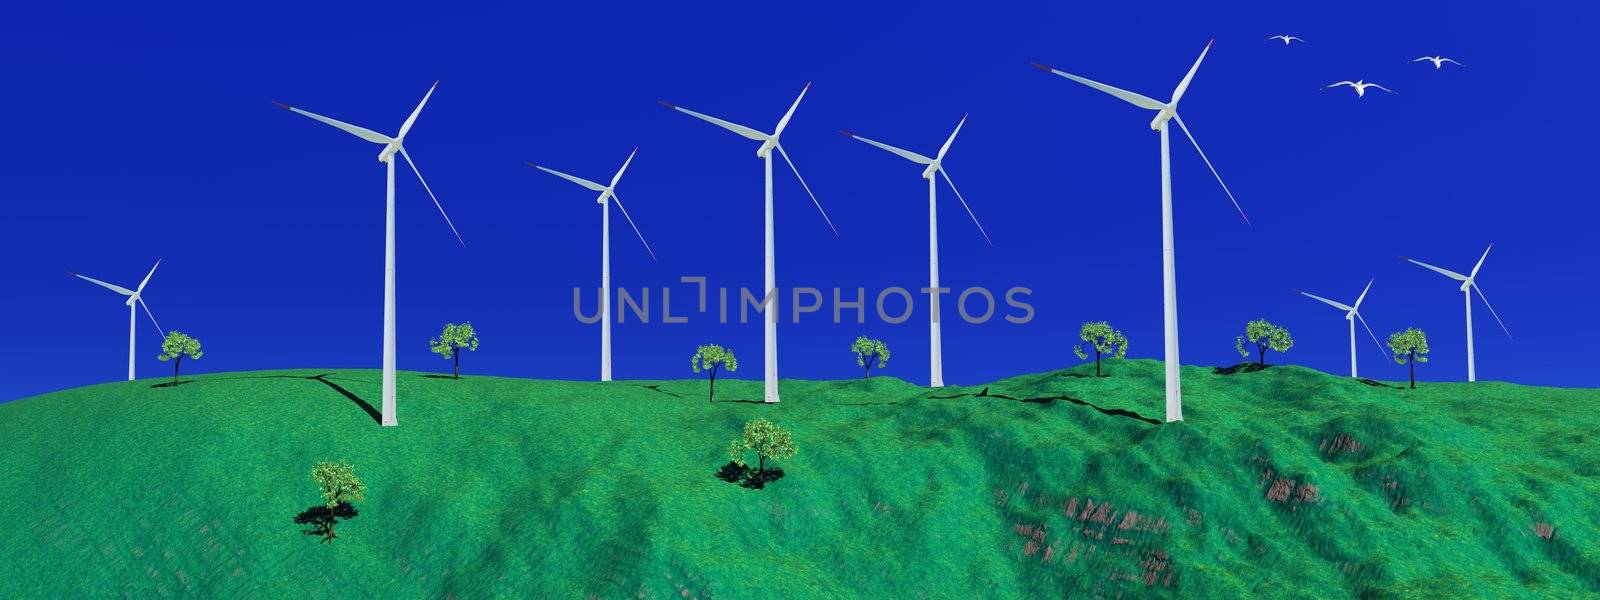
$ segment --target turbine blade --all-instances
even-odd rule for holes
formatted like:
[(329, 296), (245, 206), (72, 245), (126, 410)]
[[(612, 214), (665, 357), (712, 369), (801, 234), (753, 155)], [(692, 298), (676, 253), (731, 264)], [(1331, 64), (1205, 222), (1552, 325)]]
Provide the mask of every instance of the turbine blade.
[(1364, 328), (1369, 334), (1369, 336), (1374, 342), (1380, 350), (1380, 354), (1387, 356), (1389, 355), (1389, 349), (1384, 346), (1378, 339), (1368, 324), (1359, 312), (1355, 312), (1356, 318), (1360, 321)]
[(159, 334), (164, 338), (165, 334), (164, 332), (148, 307), (141, 297), (138, 302), (157, 329)]
[(142, 292), (146, 285), (153, 275), (160, 263), (162, 259), (159, 259), (152, 268), (147, 274), (147, 275), (141, 282), (135, 292)]
[(135, 292), (131, 290), (77, 273), (69, 272), (69, 274), (79, 278), (96, 284), (125, 296), (132, 296)]
[(614, 188), (629, 165), (637, 152), (637, 148), (635, 148), (619, 169), (611, 180), (609, 187)]
[(752, 140), (766, 142), (770, 136), (754, 129), (694, 111), (663, 101), (662, 105), (719, 126)]
[(942, 166), (937, 169), (957, 196), (960, 202), (966, 210), (973, 221), (980, 231), (988, 245), (993, 246), (992, 241), (986, 231), (978, 220), (968, 204), (964, 199), (943, 167)]
[(773, 135), (775, 137), (780, 135), (786, 127), (804, 96), (807, 92), (811, 83), (807, 82), (797, 98), (785, 114), (780, 120), (775, 128)]
[(393, 141), (392, 138), (368, 129), (326, 117), (281, 103), (273, 102), (279, 107), (308, 117), (345, 131), (367, 141), (378, 144), (387, 144)]
[(414, 110), (405, 121), (399, 131), (396, 137), (402, 139), (406, 136), (408, 132), (415, 122), (424, 106), (438, 85), (437, 79)]
[(810, 197), (834, 235), (838, 236), (837, 230), (813, 193), (784, 149), (780, 144), (775, 144), (776, 149), (790, 167)]
[(455, 236), (462, 247), (465, 247), (465, 243), (449, 217), (427, 183), (403, 146), (401, 146), (399, 151), (418, 178)]
[(1212, 42), (1208, 41), (1207, 45), (1195, 62), (1176, 88), (1169, 103), (1176, 106), (1190, 84), (1201, 63), (1210, 49)]
[(1320, 301), (1343, 311), (1350, 311), (1355, 308), (1332, 300), (1302, 291), (1298, 292), (1307, 297)]
[(600, 184), (592, 181), (571, 175), (528, 162), (527, 165), (534, 168), (570, 181), (590, 190), (603, 192), (606, 188)]
[(934, 159), (922, 155), (914, 152), (885, 144), (860, 136), (847, 132), (840, 132), (845, 135), (852, 138), (869, 144), (902, 157), (919, 164), (931, 164)]
[(1417, 265), (1439, 273), (1457, 281), (1466, 281), (1468, 277), (1452, 271), (1438, 267), (1409, 258), (1402, 257), (1407, 261)]
[(651, 257), (653, 262), (658, 262), (656, 256), (638, 228), (627, 212), (620, 199), (613, 190), (611, 193), (611, 198), (617, 201), (617, 205), (630, 226), (635, 232), (638, 238), (647, 250)]
[(1036, 68), (1067, 78), (1121, 99), (1141, 108), (1153, 110), (1161, 110), (1165, 108), (1164, 104), (1151, 98), (1132, 92), (1104, 84), (1046, 66), (1035, 63)]
[(1230, 199), (1243, 220), (1250, 226), (1250, 221), (1233, 195), (1212, 164), (1206, 156), (1196, 140), (1181, 118), (1175, 113), (1173, 113), (1173, 118), (1178, 124), (1202, 158), (1205, 163)]
[(1360, 295), (1356, 301), (1353, 308), (1358, 308), (1361, 304), (1368, 292), (1375, 279), (1369, 279), (1369, 282), (1366, 287)]
[(1486, 249), (1480, 259), (1469, 274), (1469, 278), (1475, 278), (1478, 272), (1485, 260), (1489, 252), (1492, 248), (1492, 242)]
[(1476, 282), (1474, 281), (1472, 284), (1473, 289), (1477, 292), (1480, 298), (1502, 328), (1508, 337), (1508, 339), (1514, 339), (1496, 312), (1492, 307)]
[(937, 160), (942, 160), (948, 151), (968, 116), (964, 115), (945, 143), (941, 147), (936, 157)]

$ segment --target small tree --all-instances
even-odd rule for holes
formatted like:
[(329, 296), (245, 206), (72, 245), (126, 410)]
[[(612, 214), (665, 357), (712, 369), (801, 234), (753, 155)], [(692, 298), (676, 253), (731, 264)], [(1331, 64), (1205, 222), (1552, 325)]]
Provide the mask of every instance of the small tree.
[(754, 450), (758, 456), (758, 468), (756, 473), (758, 477), (766, 472), (765, 465), (769, 459), (788, 459), (793, 457), (797, 451), (789, 431), (762, 418), (745, 423), (742, 439), (735, 439), (730, 444), (729, 452), (734, 463), (743, 466), (742, 454), (746, 450)]
[(1093, 348), (1095, 353), (1096, 378), (1102, 376), (1101, 359), (1103, 354), (1113, 354), (1116, 359), (1124, 359), (1128, 343), (1122, 332), (1115, 330), (1105, 321), (1084, 323), (1079, 331), (1080, 338), (1085, 344), (1074, 345), (1073, 350), (1075, 354), (1080, 360), (1087, 359), (1088, 355), (1083, 349), (1085, 345)]
[(179, 378), (179, 369), (181, 361), (185, 356), (195, 360), (200, 359), (203, 355), (200, 342), (196, 339), (175, 330), (167, 333), (162, 345), (162, 352), (157, 358), (162, 361), (172, 360), (174, 364), (174, 374), (173, 385), (177, 385)]
[(691, 367), (694, 373), (698, 374), (704, 370), (709, 376), (709, 389), (708, 402), (714, 402), (714, 388), (717, 371), (724, 368), (731, 372), (737, 370), (738, 362), (733, 352), (718, 345), (711, 344), (699, 346), (691, 359)]
[(474, 351), (479, 347), (479, 340), (471, 323), (467, 322), (462, 324), (449, 323), (445, 325), (439, 338), (430, 340), (431, 351), (440, 355), (445, 359), (454, 361), (454, 378), (459, 380), (460, 366), (460, 356), (463, 349)]
[(852, 344), (851, 351), (855, 354), (857, 365), (864, 368), (864, 378), (870, 379), (870, 371), (874, 366), (885, 367), (890, 357), (890, 351), (882, 341), (864, 336), (859, 336)]
[(351, 465), (346, 461), (334, 462), (325, 461), (314, 464), (311, 475), (313, 479), (318, 485), (328, 510), (325, 543), (337, 537), (334, 532), (337, 510), (340, 505), (363, 500), (366, 487), (356, 476)]
[(1428, 363), (1429, 346), (1424, 332), (1416, 328), (1408, 328), (1402, 332), (1394, 332), (1389, 336), (1388, 343), (1396, 363), (1410, 366), (1410, 389), (1416, 389), (1415, 369), (1416, 363)]
[(1265, 366), (1265, 353), (1270, 349), (1281, 353), (1286, 352), (1293, 346), (1293, 341), (1287, 329), (1275, 325), (1264, 319), (1257, 319), (1248, 322), (1245, 335), (1236, 337), (1236, 349), (1242, 357), (1248, 358), (1248, 352), (1244, 346), (1247, 342), (1255, 345), (1258, 353), (1258, 365)]

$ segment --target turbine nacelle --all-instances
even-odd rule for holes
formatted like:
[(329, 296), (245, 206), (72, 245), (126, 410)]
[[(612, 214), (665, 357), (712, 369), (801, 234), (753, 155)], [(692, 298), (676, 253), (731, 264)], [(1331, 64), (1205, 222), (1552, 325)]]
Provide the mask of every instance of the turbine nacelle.
[(378, 161), (384, 164), (388, 164), (396, 153), (402, 149), (401, 140), (396, 139), (385, 146), (378, 156)]
[(935, 175), (941, 168), (941, 161), (937, 159), (930, 163), (920, 176), (924, 179), (933, 179)]
[(763, 159), (769, 158), (772, 149), (778, 145), (778, 137), (775, 135), (767, 137), (769, 138), (757, 149), (756, 156)]
[(1151, 122), (1149, 127), (1154, 131), (1159, 131), (1165, 126), (1166, 122), (1172, 119), (1176, 114), (1176, 103), (1171, 103), (1159, 110)]

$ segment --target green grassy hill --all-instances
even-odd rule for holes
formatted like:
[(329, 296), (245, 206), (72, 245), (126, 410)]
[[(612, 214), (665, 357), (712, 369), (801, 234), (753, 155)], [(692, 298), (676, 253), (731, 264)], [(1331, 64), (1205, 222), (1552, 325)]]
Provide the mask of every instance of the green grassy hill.
[[(1230, 374), (1185, 367), (1186, 423), (1162, 425), (1159, 362), (1111, 363), (1109, 378), (1093, 378), (1093, 365), (972, 386), (929, 390), (895, 379), (783, 382), (784, 403), (763, 405), (758, 381), (718, 381), (718, 404), (707, 404), (704, 380), (586, 383), (400, 373), (399, 428), (380, 429), (364, 403), (378, 403), (377, 371), (280, 371), (205, 375), (173, 388), (148, 380), (86, 387), (0, 404), (0, 584), (8, 597), (690, 597), (1058, 597), (1068, 595), (1566, 597), (1600, 595), (1600, 453), (1589, 436), (1600, 429), (1600, 391), (1535, 388), (1500, 383), (1427, 384), (1415, 391), (1290, 366)], [(748, 489), (715, 476), (743, 422), (761, 415), (791, 429), (800, 452), (765, 489)], [(315, 461), (349, 459), (370, 490), (331, 545), (303, 533), (294, 516), (321, 502), (308, 470)]]

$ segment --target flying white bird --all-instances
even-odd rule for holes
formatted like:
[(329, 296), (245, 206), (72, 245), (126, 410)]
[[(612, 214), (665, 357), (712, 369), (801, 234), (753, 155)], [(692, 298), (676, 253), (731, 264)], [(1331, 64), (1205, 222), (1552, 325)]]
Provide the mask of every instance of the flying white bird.
[(1394, 91), (1375, 83), (1364, 82), (1364, 80), (1350, 81), (1346, 80), (1329, 85), (1323, 89), (1327, 89), (1342, 86), (1348, 86), (1353, 88), (1359, 97), (1364, 97), (1365, 90), (1369, 87), (1374, 87), (1393, 94)]
[(1273, 35), (1265, 39), (1270, 40), (1282, 40), (1285, 46), (1292, 44), (1292, 42), (1297, 41), (1302, 43), (1306, 43), (1306, 40), (1292, 35)]
[(1458, 66), (1465, 66), (1457, 61), (1443, 56), (1422, 56), (1410, 62), (1417, 62), (1428, 61), (1432, 62), (1436, 69), (1441, 69), (1443, 63), (1447, 62), (1452, 63)]

